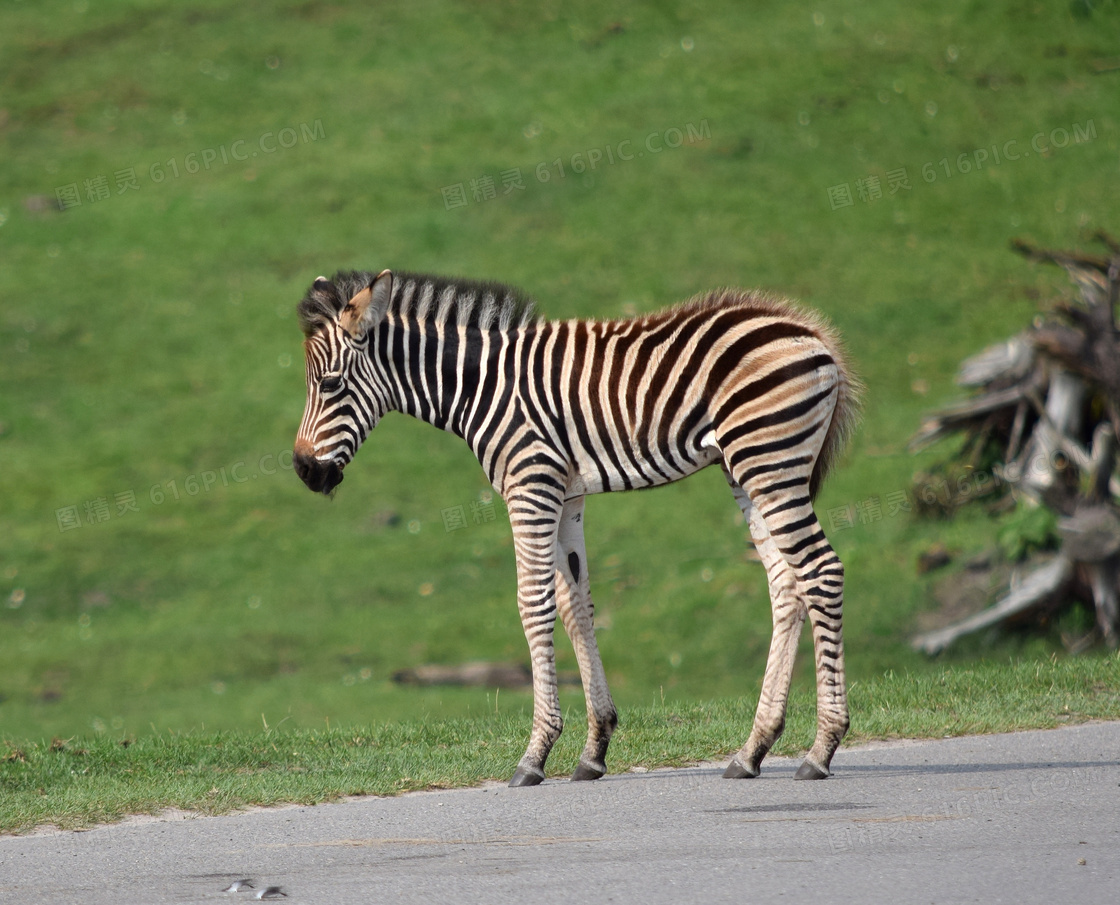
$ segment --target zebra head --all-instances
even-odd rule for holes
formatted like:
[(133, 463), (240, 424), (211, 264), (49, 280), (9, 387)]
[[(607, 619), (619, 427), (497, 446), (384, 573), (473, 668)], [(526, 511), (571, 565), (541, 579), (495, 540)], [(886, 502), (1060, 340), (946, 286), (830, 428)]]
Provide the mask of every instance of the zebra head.
[(335, 283), (323, 277), (317, 279), (298, 308), (305, 335), (307, 402), (294, 446), (293, 457), (294, 469), (310, 490), (328, 495), (343, 481), (343, 469), (387, 410), (390, 402), (385, 381), (378, 378), (370, 352), (370, 341), (387, 309), (393, 286), (393, 275), (387, 270), (358, 290), (351, 275), (335, 277)]

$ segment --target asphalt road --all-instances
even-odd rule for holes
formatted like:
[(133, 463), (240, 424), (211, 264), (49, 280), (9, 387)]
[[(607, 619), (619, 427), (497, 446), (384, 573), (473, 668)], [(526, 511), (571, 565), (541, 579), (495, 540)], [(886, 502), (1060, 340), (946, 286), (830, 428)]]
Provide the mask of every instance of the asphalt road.
[[(86, 832), (0, 837), (0, 904), (250, 902), (266, 886), (280, 886), (290, 903), (583, 903), (859, 902), (1120, 903), (1120, 726), (1118, 722), (1008, 735), (882, 744), (839, 751), (826, 782), (793, 782), (797, 761), (773, 758), (757, 780), (723, 781), (720, 766), (616, 775), (591, 784), (552, 781), (531, 789), (482, 788), (256, 811), (217, 819), (185, 816), (133, 821)], [(254, 890), (223, 893), (232, 880), (251, 878)]]

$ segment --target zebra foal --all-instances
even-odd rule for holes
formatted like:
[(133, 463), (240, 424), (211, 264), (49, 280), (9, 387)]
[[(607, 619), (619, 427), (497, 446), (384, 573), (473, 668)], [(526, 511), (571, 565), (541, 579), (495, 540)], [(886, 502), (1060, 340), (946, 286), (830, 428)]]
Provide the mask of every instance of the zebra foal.
[(377, 422), (389, 411), (407, 413), (464, 438), (507, 505), (515, 546), (518, 606), (533, 665), (534, 714), (530, 740), (510, 785), (534, 785), (543, 779), (546, 758), (562, 730), (553, 645), (555, 618), (559, 616), (576, 652), (587, 704), (588, 736), (573, 780), (599, 779), (617, 716), (596, 645), (583, 530), (585, 495), (665, 484), (718, 462), (743, 512), (767, 575), (773, 614), (773, 635), (753, 728), (724, 775), (731, 778), (753, 777), (783, 728), (797, 640), (807, 617), (814, 640), (818, 709), (817, 736), (795, 778), (823, 779), (848, 725), (841, 626), (844, 570), (813, 512), (812, 498), (856, 421), (859, 385), (848, 369), (833, 331), (818, 317), (763, 294), (731, 290), (710, 293), (672, 309), (627, 320), (546, 322), (537, 318), (528, 299), (508, 287), (385, 271), (379, 274), (347, 272), (317, 279), (297, 307), (305, 339), (307, 403), (294, 446), (294, 468), (310, 490), (329, 495), (343, 479), (343, 470)]

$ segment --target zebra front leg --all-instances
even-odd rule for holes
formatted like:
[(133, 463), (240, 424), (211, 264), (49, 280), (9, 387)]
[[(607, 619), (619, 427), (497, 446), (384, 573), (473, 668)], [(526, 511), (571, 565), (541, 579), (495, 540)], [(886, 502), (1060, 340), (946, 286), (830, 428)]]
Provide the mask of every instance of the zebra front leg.
[(759, 775), (761, 762), (783, 731), (797, 645), (806, 614), (804, 606), (797, 597), (795, 576), (771, 535), (757, 508), (753, 508), (745, 493), (732, 482), (736, 497), (748, 518), (752, 536), (761, 560), (766, 570), (773, 615), (773, 633), (765, 672), (754, 721), (748, 740), (733, 758), (723, 775), (727, 778), (753, 778)]
[(605, 755), (612, 735), (617, 725), (617, 712), (610, 694), (596, 640), (593, 625), (593, 604), (591, 599), (583, 527), (584, 497), (566, 502), (559, 525), (556, 562), (557, 600), (562, 620), (575, 652), (584, 689), (588, 720), (588, 737), (577, 768), (571, 778), (578, 781), (598, 779), (606, 773)]
[(557, 609), (555, 552), (557, 540), (557, 514), (544, 511), (534, 502), (515, 498), (508, 501), (516, 558), (518, 586), (518, 606), (531, 657), (534, 703), (533, 724), (529, 744), (509, 784), (513, 787), (537, 785), (543, 781), (545, 761), (563, 729), (556, 674), (553, 635)]

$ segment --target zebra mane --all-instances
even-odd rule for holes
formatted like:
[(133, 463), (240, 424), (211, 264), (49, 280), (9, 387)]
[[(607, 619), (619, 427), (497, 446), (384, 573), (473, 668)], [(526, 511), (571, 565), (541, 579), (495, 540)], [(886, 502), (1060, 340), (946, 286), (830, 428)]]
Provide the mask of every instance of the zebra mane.
[[(403, 272), (393, 272), (393, 289), (388, 311), (398, 316), (483, 329), (513, 329), (538, 323), (540, 319), (532, 299), (521, 291), (501, 284)], [(365, 271), (340, 271), (327, 281), (317, 279), (297, 306), (297, 312), (301, 328), (307, 337), (336, 322), (342, 310), (353, 296), (373, 283), (377, 274)]]

